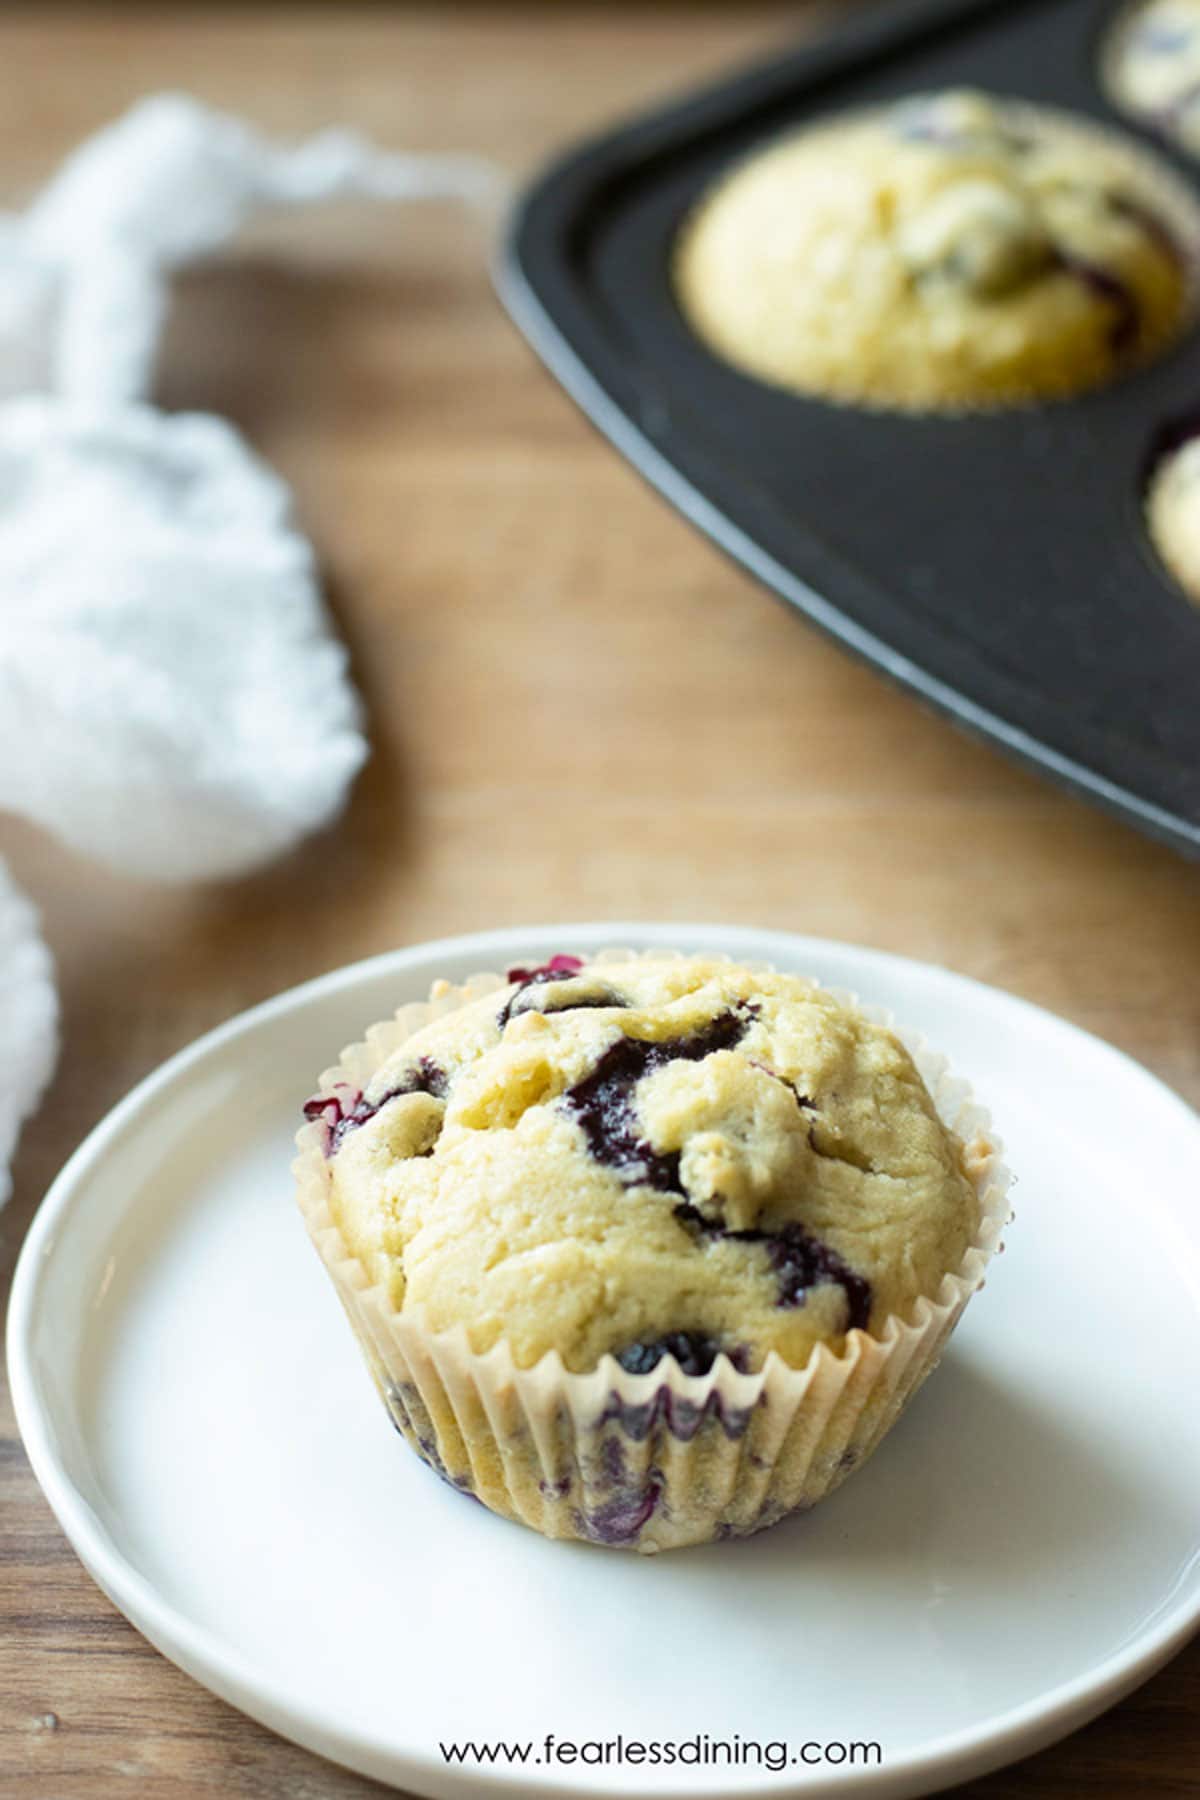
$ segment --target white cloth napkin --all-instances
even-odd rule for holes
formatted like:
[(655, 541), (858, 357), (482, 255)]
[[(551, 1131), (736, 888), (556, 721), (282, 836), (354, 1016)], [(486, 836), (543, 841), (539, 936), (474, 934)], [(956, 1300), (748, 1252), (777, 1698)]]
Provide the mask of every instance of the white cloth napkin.
[(337, 813), (366, 751), (342, 648), (329, 631), (319, 597), (312, 550), (288, 523), (288, 491), (220, 419), (201, 416), (167, 416), (141, 405), (104, 417), (66, 412), (51, 399), (28, 398), (0, 407), (0, 806), (37, 818), (79, 851), (138, 875), (175, 880), (235, 874), (274, 855)]
[[(29, 815), (82, 853), (138, 875), (172, 881), (233, 876), (274, 857), (337, 814), (367, 753), (358, 701), (319, 592), (314, 552), (293, 523), (290, 491), (219, 418), (159, 412), (147, 399), (169, 297), (168, 272), (221, 247), (257, 209), (360, 194), (385, 199), (450, 197), (491, 204), (504, 189), (498, 171), (475, 158), (405, 156), (381, 152), (353, 133), (329, 130), (291, 149), (273, 146), (244, 124), (177, 94), (151, 97), (78, 149), (22, 215), (0, 216), (0, 808)], [(48, 961), (31, 912), (0, 867), (0, 1203), (18, 1127), (38, 1098), (53, 1061), (54, 1001)]]

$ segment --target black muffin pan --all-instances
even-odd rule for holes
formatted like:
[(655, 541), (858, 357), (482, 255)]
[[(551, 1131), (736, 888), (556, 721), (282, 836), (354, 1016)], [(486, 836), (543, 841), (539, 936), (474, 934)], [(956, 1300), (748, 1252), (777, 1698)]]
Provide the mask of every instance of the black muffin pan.
[(958, 722), (1192, 856), (1200, 856), (1200, 617), (1160, 569), (1143, 533), (1140, 501), (1150, 449), (1174, 417), (1200, 407), (1200, 328), (1159, 361), (1092, 395), (1043, 407), (954, 418), (877, 413), (794, 397), (732, 369), (704, 347), (676, 307), (670, 279), (671, 248), (681, 221), (712, 181), (758, 142), (833, 111), (945, 86), (971, 85), (1080, 113), (1147, 143), (1195, 187), (1200, 171), (1117, 115), (1101, 87), (1098, 55), (1117, 8), (1090, 0), (889, 0), (824, 38), (587, 143), (541, 174), (513, 213), (498, 277), (503, 298), (532, 345), (595, 423), (662, 493), (737, 561), (839, 642)]

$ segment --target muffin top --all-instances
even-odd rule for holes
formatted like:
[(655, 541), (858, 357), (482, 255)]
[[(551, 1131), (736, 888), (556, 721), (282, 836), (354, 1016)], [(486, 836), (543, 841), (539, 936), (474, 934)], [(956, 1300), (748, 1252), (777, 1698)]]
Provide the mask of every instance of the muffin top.
[(509, 985), (431, 1021), (386, 1058), (364, 1091), (336, 1089), (305, 1109), (325, 1123), (333, 1215), (349, 1245), (399, 1308), (421, 1307), (433, 1332), (463, 1324), (476, 1353), (506, 1339), (518, 1366), (529, 1367), (556, 1348), (571, 1371), (588, 1371), (609, 1351), (631, 1372), (644, 1372), (670, 1351), (686, 1373), (704, 1373), (723, 1350), (741, 1370), (757, 1369), (771, 1350), (798, 1368), (820, 1342), (839, 1350), (854, 1327), (877, 1332), (958, 1267), (978, 1228), (978, 1204), (958, 1140), (945, 1128), (909, 1054), (894, 1035), (803, 979), (703, 958), (642, 958), (584, 963), (563, 956), (540, 968), (509, 971)]
[(882, 407), (955, 410), (1022, 403), (1098, 386), (1163, 345), (1187, 322), (1193, 270), (1180, 245), (1195, 238), (1192, 205), (1170, 173), (1111, 135), (1056, 113), (956, 90), (808, 128), (749, 157), (710, 193), (683, 227), (675, 256), (676, 290), (684, 315), (713, 350), (753, 375), (801, 392)]
[(1200, 605), (1200, 415), (1192, 420), (1190, 430), (1179, 432), (1175, 445), (1160, 458), (1151, 475), (1146, 501), (1147, 522), (1152, 542), (1165, 566), (1186, 595), (1195, 603)]
[(1118, 24), (1106, 63), (1109, 85), (1115, 100), (1129, 113), (1152, 126), (1194, 154), (1200, 154), (1200, 0), (1147, 0), (1146, 4), (1132, 7)]

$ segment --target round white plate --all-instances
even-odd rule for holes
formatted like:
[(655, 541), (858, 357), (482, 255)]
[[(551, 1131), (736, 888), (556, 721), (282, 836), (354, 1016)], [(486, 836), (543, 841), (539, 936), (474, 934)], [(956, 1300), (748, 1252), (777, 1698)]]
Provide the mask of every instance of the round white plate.
[[(16, 1272), (8, 1350), (20, 1428), (39, 1480), (80, 1557), (109, 1596), (163, 1652), (228, 1701), (315, 1751), (423, 1794), (786, 1795), (919, 1795), (1035, 1750), (1095, 1714), (1163, 1663), (1200, 1621), (1200, 1208), (1200, 1120), (1149, 1074), (1093, 1038), (1012, 997), (927, 966), (834, 943), (739, 929), (597, 925), (500, 932), (409, 949), (327, 976), (236, 1019), (170, 1062), (122, 1103), (71, 1159), (37, 1216)], [(288, 1165), (300, 1104), (340, 1046), (431, 982), (565, 950), (654, 941), (768, 959), (855, 989), (928, 1034), (989, 1103), (1019, 1182), (1009, 1243), (937, 1372), (868, 1468), (817, 1510), (752, 1540), (648, 1558), (544, 1541), (447, 1489), (407, 1451), (388, 1424), (293, 1205)], [(525, 1765), (446, 1766), (440, 1743), (502, 1739), (535, 1745)], [(689, 1747), (674, 1766), (592, 1761), (617, 1737)], [(821, 1745), (879, 1744), (881, 1763), (804, 1762)], [(579, 1748), (574, 1764), (544, 1758), (546, 1734)]]

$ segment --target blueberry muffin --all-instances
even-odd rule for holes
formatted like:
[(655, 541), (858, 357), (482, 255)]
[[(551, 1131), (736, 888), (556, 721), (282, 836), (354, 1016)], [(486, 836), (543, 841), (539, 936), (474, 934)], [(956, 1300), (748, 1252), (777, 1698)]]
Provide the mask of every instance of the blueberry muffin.
[(549, 1534), (655, 1549), (753, 1530), (821, 1496), (864, 1458), (920, 1380), (982, 1271), (999, 1204), (990, 1142), (971, 1120), (968, 1142), (945, 1122), (910, 1052), (891, 1030), (804, 979), (713, 959), (626, 955), (586, 962), (564, 956), (459, 996), (444, 1015), (376, 1034), (366, 1060), (343, 1065), (309, 1104), (300, 1165), (302, 1202), (397, 1427), (420, 1454), (455, 1485)]
[(1028, 403), (1097, 387), (1165, 347), (1187, 324), (1193, 301), (1194, 204), (1168, 171), (1108, 134), (1059, 114), (971, 92), (946, 92), (807, 128), (748, 157), (702, 202), (682, 229), (673, 268), (679, 305), (695, 331), (717, 353), (749, 374), (801, 393), (879, 407), (952, 411)]
[(1189, 599), (1200, 606), (1200, 415), (1193, 416), (1188, 424), (1171, 431), (1169, 446), (1165, 448), (1152, 471), (1146, 498), (1146, 519), (1151, 540), (1166, 568)]
[(1133, 117), (1154, 128), (1192, 154), (1200, 154), (1200, 0), (1150, 0), (1127, 9), (1115, 29), (1105, 62), (1109, 89), (1118, 105)]

